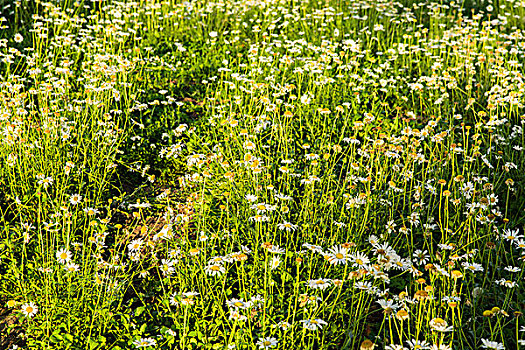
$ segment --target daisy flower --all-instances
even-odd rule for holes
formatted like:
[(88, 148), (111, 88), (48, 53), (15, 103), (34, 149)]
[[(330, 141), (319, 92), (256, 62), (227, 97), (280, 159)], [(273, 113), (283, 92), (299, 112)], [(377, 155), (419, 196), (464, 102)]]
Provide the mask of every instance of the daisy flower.
[(355, 254), (351, 255), (350, 260), (351, 260), (353, 264), (351, 265), (354, 267), (362, 267), (367, 265), (370, 261), (368, 257), (365, 254), (358, 252)]
[(475, 272), (483, 272), (484, 270), (483, 266), (481, 264), (477, 263), (473, 263), (463, 262), (462, 265), (464, 268), (474, 273)]
[(326, 260), (332, 264), (335, 265), (343, 264), (344, 265), (346, 264), (349, 258), (348, 251), (346, 248), (339, 246), (335, 246), (331, 248), (330, 248), (326, 254), (325, 255)]
[(234, 299), (236, 298), (229, 300), (226, 302), (228, 307), (235, 309), (246, 309), (250, 307), (251, 305), (251, 303), (250, 302), (246, 302), (242, 299)]
[(323, 248), (321, 246), (309, 244), (310, 243), (303, 243), (303, 245), (302, 246), (309, 249), (314, 252), (322, 253), (323, 252)]
[(443, 344), (433, 344), (430, 349), (431, 350), (452, 350), (452, 349), (449, 345)]
[(79, 265), (72, 262), (68, 262), (64, 267), (65, 271), (69, 272), (70, 273), (79, 271)]
[(44, 178), (38, 181), (38, 184), (43, 185), (44, 189), (45, 189), (52, 185), (54, 181), (55, 180), (51, 177), (46, 177), (48, 178)]
[(503, 344), (498, 342), (492, 341), (487, 340), (482, 338), (481, 340), (482, 342), (482, 348), (493, 350), (504, 350), (505, 348)]
[(94, 208), (88, 207), (84, 209), (84, 211), (87, 215), (92, 216), (93, 216), (99, 213), (99, 210)]
[(27, 317), (31, 318), (36, 315), (37, 311), (38, 313), (38, 308), (33, 302), (29, 302), (22, 305), (21, 308), (22, 313)]
[(206, 274), (213, 276), (222, 275), (226, 271), (224, 267), (222, 265), (218, 264), (211, 264), (207, 266), (206, 265), (205, 270)]
[(278, 229), (280, 230), (284, 230), (288, 232), (296, 230), (298, 226), (288, 222), (284, 222), (277, 225)]
[(72, 254), (70, 251), (64, 248), (62, 248), (56, 252), (56, 257), (59, 263), (64, 264), (65, 264), (71, 260)]
[(387, 315), (391, 314), (397, 310), (400, 306), (400, 305), (396, 303), (391, 299), (385, 300), (387, 299), (381, 299), (377, 301)]
[(276, 254), (285, 254), (286, 252), (286, 250), (285, 249), (280, 247), (277, 245), (273, 245), (268, 248), (268, 252)]
[(399, 344), (390, 344), (385, 346), (385, 350), (407, 350), (407, 348)]
[(430, 349), (430, 344), (424, 340), (422, 341), (416, 339), (412, 339), (412, 340), (407, 341), (408, 346), (409, 344), (410, 349), (417, 349), (419, 350)]
[(127, 245), (128, 249), (132, 252), (136, 252), (140, 250), (142, 246), (143, 242), (143, 240), (141, 239), (136, 239), (132, 241)]
[(270, 262), (270, 268), (273, 270), (277, 268), (281, 263), (281, 259), (280, 256), (273, 256)]
[(260, 347), (258, 348), (260, 349), (266, 349), (271, 348), (277, 346), (278, 342), (276, 338), (268, 337), (264, 338), (262, 338), (255, 344)]
[(143, 348), (152, 346), (156, 346), (156, 341), (152, 338), (141, 338), (139, 339), (134, 341), (133, 344), (137, 348)]
[(78, 194), (72, 194), (69, 199), (69, 200), (72, 205), (76, 205), (80, 203), (82, 200), (82, 196)]
[(317, 319), (311, 318), (313, 319), (302, 320), (300, 321), (303, 325), (304, 328), (310, 330), (315, 330), (322, 329), (324, 325), (328, 325), (326, 324), (328, 323), (321, 319)]
[(437, 317), (432, 319), (429, 323), (430, 328), (435, 331), (440, 332), (448, 332), (453, 330), (453, 326), (448, 326), (448, 323), (444, 320), (440, 318)]
[(329, 279), (315, 279), (313, 280), (309, 280), (308, 282), (308, 286), (313, 289), (319, 289), (324, 290), (330, 287), (331, 285), (331, 280)]

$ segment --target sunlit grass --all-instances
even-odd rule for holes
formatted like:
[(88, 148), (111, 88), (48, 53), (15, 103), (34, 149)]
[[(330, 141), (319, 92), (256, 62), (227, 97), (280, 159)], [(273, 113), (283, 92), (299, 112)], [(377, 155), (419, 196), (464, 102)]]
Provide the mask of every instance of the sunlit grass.
[(524, 167), (523, 98), (525, 93), (523, 27), (525, 3), (516, 1), (458, 3), (361, 1), (240, 1), (39, 2), (19, 1), (2, 8), (0, 129), (4, 138), (0, 146), (0, 276), (0, 348), (63, 349), (266, 349), (517, 349), (525, 343), (523, 332)]

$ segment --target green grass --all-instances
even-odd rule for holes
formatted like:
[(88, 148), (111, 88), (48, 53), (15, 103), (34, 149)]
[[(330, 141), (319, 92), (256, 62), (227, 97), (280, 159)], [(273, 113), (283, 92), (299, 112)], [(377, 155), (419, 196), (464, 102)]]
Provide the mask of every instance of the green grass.
[(55, 349), (373, 349), (517, 349), (525, 344), (523, 316), (524, 223), (524, 50), (523, 39), (525, 3), (518, 1), (413, 2), (359, 1), (150, 1), (124, 2), (59, 1), (37, 2), (23, 0), (0, 5), (3, 27), (0, 31), (0, 160), (0, 348)]

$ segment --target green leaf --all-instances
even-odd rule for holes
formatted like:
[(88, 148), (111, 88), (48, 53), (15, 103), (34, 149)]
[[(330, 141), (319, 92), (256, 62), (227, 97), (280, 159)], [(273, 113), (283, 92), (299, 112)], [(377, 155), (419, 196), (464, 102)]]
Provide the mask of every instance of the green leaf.
[(67, 342), (72, 343), (73, 343), (74, 339), (74, 337), (70, 334), (65, 334), (64, 337), (65, 338)]
[(135, 312), (135, 316), (139, 316), (145, 311), (145, 307), (143, 306), (136, 308)]
[(145, 332), (147, 325), (145, 322), (144, 324), (142, 324), (139, 330), (139, 334), (143, 334)]

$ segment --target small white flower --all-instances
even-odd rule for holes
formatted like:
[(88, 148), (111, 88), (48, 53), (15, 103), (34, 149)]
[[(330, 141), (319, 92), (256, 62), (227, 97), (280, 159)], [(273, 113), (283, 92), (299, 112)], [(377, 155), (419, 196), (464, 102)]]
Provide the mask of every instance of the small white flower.
[(82, 201), (82, 196), (78, 194), (72, 194), (69, 199), (69, 200), (72, 205), (76, 205)]
[(134, 341), (133, 344), (134, 344), (136, 348), (141, 348), (153, 346), (156, 346), (156, 340), (155, 340), (152, 338), (141, 338), (139, 339)]
[(481, 340), (483, 345), (480, 347), (493, 350), (504, 350), (505, 348), (503, 344), (494, 341), (490, 341), (482, 338)]
[(32, 302), (30, 302), (23, 305), (22, 304), (21, 310), (23, 314), (27, 317), (31, 318), (36, 315), (37, 311), (38, 313), (38, 307)]
[(211, 264), (205, 267), (205, 273), (211, 276), (221, 275), (225, 273), (226, 270), (225, 269), (221, 264)]
[(72, 254), (70, 251), (64, 248), (61, 249), (56, 252), (56, 257), (59, 263), (64, 264), (65, 264), (71, 260)]
[(305, 329), (312, 330), (322, 329), (324, 325), (328, 325), (326, 324), (328, 323), (321, 319), (315, 319), (311, 318), (313, 319), (302, 320), (300, 321)]
[(259, 349), (266, 349), (271, 348), (277, 346), (278, 342), (276, 338), (269, 337), (263, 338), (262, 338), (255, 344), (259, 346)]
[(273, 256), (270, 262), (270, 268), (273, 270), (277, 268), (281, 264), (281, 260), (280, 256)]

